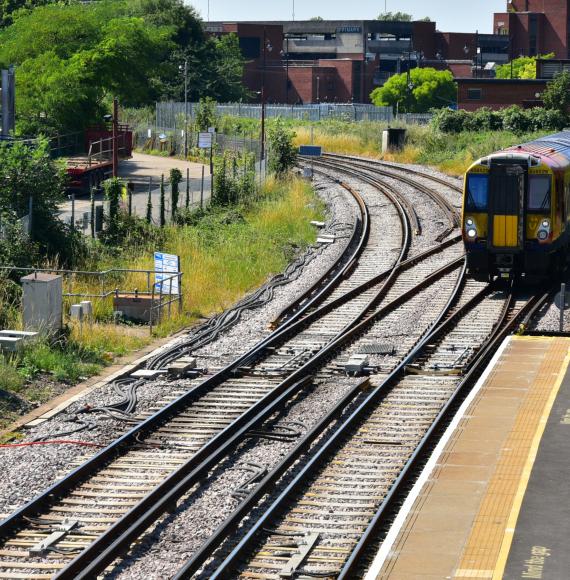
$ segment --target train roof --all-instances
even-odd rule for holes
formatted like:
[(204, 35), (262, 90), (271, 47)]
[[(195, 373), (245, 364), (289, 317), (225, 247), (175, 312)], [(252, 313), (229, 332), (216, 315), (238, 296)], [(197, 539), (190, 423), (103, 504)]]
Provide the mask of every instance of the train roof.
[(555, 153), (562, 154), (565, 158), (570, 159), (570, 130), (566, 130), (558, 133), (540, 138), (528, 143), (523, 144), (520, 149), (540, 155), (549, 156)]

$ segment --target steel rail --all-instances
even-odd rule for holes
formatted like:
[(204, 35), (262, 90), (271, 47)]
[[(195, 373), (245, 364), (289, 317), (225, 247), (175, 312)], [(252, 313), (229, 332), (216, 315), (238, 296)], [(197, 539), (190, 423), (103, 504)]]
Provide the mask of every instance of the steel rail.
[[(407, 364), (413, 361), (423, 347), (431, 338), (432, 334), (441, 322), (457, 299), (465, 281), (466, 267), (465, 257), (455, 262), (456, 267), (462, 264), (461, 272), (451, 296), (446, 304), (424, 335), (416, 345), (379, 386), (374, 389), (371, 393), (345, 421), (329, 440), (317, 452), (287, 487), (262, 515), (246, 535), (210, 577), (210, 580), (221, 578), (229, 578), (242, 558), (250, 549), (257, 536), (272, 518), (276, 517), (283, 509), (291, 496), (298, 492), (301, 487), (315, 474), (327, 458), (362, 420), (373, 406), (382, 398), (394, 379), (399, 376)], [(357, 335), (355, 328), (350, 334)]]
[(330, 153), (324, 153), (323, 156), (327, 158), (352, 160), (372, 165), (378, 165), (389, 169), (393, 169), (397, 171), (411, 173), (429, 180), (436, 182), (449, 188), (463, 195), (463, 190), (461, 186), (454, 184), (436, 176), (405, 166), (394, 165), (375, 159), (368, 159), (361, 157)]
[[(344, 164), (371, 172), (386, 177), (401, 181), (421, 191), (430, 197), (442, 210), (450, 219), (451, 223), (456, 227), (459, 223), (459, 217), (456, 208), (446, 199), (442, 195), (423, 184), (408, 177), (384, 170), (376, 167), (372, 168), (365, 162), (347, 160), (341, 161), (341, 165)], [(424, 177), (426, 177), (418, 172), (410, 171)]]
[[(74, 470), (63, 479), (57, 482), (0, 522), (0, 540), (19, 527), (28, 517), (41, 510), (44, 505), (48, 505), (75, 486), (90, 474), (110, 460), (125, 447), (138, 444), (138, 439), (151, 431), (161, 421), (167, 420), (207, 391), (229, 379), (244, 363), (249, 362), (262, 352), (271, 344), (282, 338), (285, 333), (295, 321), (291, 320), (272, 333), (266, 338), (217, 373), (175, 400), (131, 429)], [(298, 313), (302, 313), (309, 307), (307, 303)], [(361, 202), (357, 199), (358, 207), (362, 208)], [(362, 216), (363, 221), (369, 219)]]
[[(313, 284), (304, 292), (285, 307), (280, 312), (271, 323), (271, 328), (275, 328), (282, 323), (285, 318), (290, 318), (292, 313), (298, 310), (302, 304), (305, 312), (308, 308), (313, 307), (327, 296), (335, 285), (355, 267), (369, 237), (370, 223), (369, 211), (361, 196), (354, 189), (340, 181), (326, 176), (329, 179), (337, 183), (352, 194), (360, 208), (361, 212), (361, 226), (357, 221), (354, 228), (349, 242), (343, 254), (336, 263), (331, 266), (320, 279)], [(344, 260), (345, 256), (349, 248), (355, 243), (359, 226), (362, 230), (357, 247), (351, 256), (341, 268), (336, 271), (339, 262)], [(329, 277), (330, 280), (325, 287), (320, 290), (318, 294), (314, 295), (318, 288), (324, 284)]]
[(429, 451), (439, 429), (448, 420), (456, 406), (458, 400), (479, 375), (483, 366), (487, 362), (514, 327), (517, 321), (522, 317), (534, 311), (548, 299), (549, 293), (534, 295), (510, 320), (508, 319), (514, 299), (514, 293), (512, 289), (493, 333), (484, 344), (475, 358), (470, 362), (467, 372), (426, 433), (391, 488), (357, 545), (351, 553), (338, 576), (338, 580), (347, 580), (355, 577), (356, 570), (361, 562), (363, 555), (384, 522), (383, 517), (393, 508), (405, 485), (413, 477), (413, 473)]
[(243, 519), (263, 496), (270, 491), (280, 478), (315, 442), (324, 431), (331, 425), (333, 421), (339, 418), (347, 407), (369, 383), (369, 378), (365, 378), (349, 391), (319, 423), (309, 432), (302, 439), (282, 460), (249, 494), (236, 508), (232, 513), (211, 535), (208, 539), (182, 568), (174, 575), (173, 580), (192, 577), (219, 546), (232, 532), (238, 528)]
[(252, 407), (241, 417), (203, 447), (197, 453), (101, 535), (54, 577), (61, 580), (88, 579), (100, 573), (136, 539), (194, 485), (205, 477), (215, 464), (240, 442), (248, 431), (257, 427), (273, 413), (285, 401), (298, 391), (333, 354), (351, 342), (369, 326), (405, 302), (412, 296), (462, 265), (462, 273), (465, 268), (465, 259), (461, 257), (451, 262), (430, 275), (415, 286), (340, 336), (320, 351), (308, 362)]
[[(162, 424), (206, 391), (208, 387), (216, 386), (232, 376), (233, 372), (255, 360), (268, 346), (287, 335), (295, 324), (288, 324), (276, 331), (267, 339), (233, 363), (189, 392), (174, 401), (132, 429), (88, 461), (76, 469), (67, 477), (54, 485), (10, 516), (0, 524), (0, 537), (4, 537), (21, 527), (26, 517), (30, 517), (42, 511), (77, 485), (89, 478), (90, 474), (106, 464), (124, 449), (140, 443), (140, 439), (153, 430), (157, 426)], [(205, 445), (177, 471), (166, 480), (168, 484), (160, 488), (160, 493), (164, 493), (165, 488), (172, 485), (209, 453), (213, 455), (216, 451), (217, 446), (222, 446), (235, 430), (246, 423), (248, 417), (256, 413), (259, 422), (265, 409), (290, 385), (293, 380), (307, 374), (312, 365), (310, 361), (269, 393), (260, 401)], [(111, 536), (116, 536), (136, 515), (140, 515), (142, 509), (148, 509), (148, 504), (141, 503), (125, 515), (77, 558), (82, 560), (91, 554), (90, 548), (96, 543), (98, 551), (114, 540)], [(404, 210), (398, 205), (405, 232), (408, 228)], [(354, 324), (365, 314), (364, 309), (353, 323)], [(407, 241), (402, 252), (402, 258), (407, 250)], [(154, 502), (157, 490), (150, 493)], [(342, 331), (333, 339), (335, 344)], [(299, 324), (306, 324), (306, 321), (299, 321)], [(410, 237), (405, 233), (405, 240)]]

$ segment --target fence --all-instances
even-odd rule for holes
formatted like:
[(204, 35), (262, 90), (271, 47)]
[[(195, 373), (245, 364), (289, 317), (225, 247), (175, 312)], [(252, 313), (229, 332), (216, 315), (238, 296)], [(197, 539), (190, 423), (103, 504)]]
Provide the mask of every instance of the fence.
[[(432, 114), (405, 114), (395, 115), (391, 107), (377, 107), (373, 105), (359, 104), (332, 104), (291, 105), (270, 104), (265, 106), (267, 118), (274, 118), (278, 117), (310, 121), (319, 121), (329, 119), (337, 119), (349, 121), (372, 121), (390, 123), (396, 121), (407, 124), (426, 124), (432, 119)], [(185, 104), (181, 102), (161, 102), (156, 104), (156, 126), (173, 128), (183, 125), (185, 116)], [(234, 104), (219, 104), (215, 107), (219, 116), (233, 116), (257, 119), (261, 118), (261, 105), (236, 103)], [(195, 115), (197, 103), (188, 103), (188, 117), (192, 119)]]
[[(152, 280), (153, 276), (160, 274), (165, 275), (163, 271), (134, 269), (111, 269), (103, 271), (83, 271), (59, 269), (50, 269), (30, 268), (11, 266), (0, 266), (0, 271), (11, 272), (19, 272), (31, 274), (42, 273), (60, 274), (64, 280), (66, 290), (63, 294), (63, 298), (69, 302), (81, 300), (98, 300), (105, 308), (105, 302), (112, 300), (111, 307), (114, 311), (115, 300), (123, 296), (139, 298), (144, 297), (150, 299), (149, 310), (149, 325), (151, 333), (154, 325), (161, 323), (165, 309), (170, 317), (172, 304), (178, 303), (178, 313), (182, 312), (183, 289), (182, 282), (183, 272), (177, 272), (158, 280)], [(137, 286), (127, 290), (120, 289), (117, 285), (130, 275), (135, 277), (135, 282), (138, 286), (145, 285), (145, 289), (141, 291)], [(76, 291), (75, 286), (87, 288), (83, 291)], [(98, 292), (94, 287), (100, 287)]]
[[(174, 116), (172, 125), (157, 125), (153, 127), (139, 127), (134, 129), (134, 144), (136, 148), (145, 151), (151, 150), (162, 152), (169, 155), (183, 155), (185, 147), (185, 138), (183, 124), (183, 120)], [(259, 132), (250, 132), (246, 134), (231, 136), (216, 133), (214, 140), (216, 147), (216, 152), (222, 154), (227, 151), (236, 151), (252, 153), (258, 161), (260, 154)], [(187, 136), (188, 142), (188, 147), (192, 157), (200, 157), (203, 162), (208, 163), (209, 150), (197, 150), (198, 132), (189, 131)]]

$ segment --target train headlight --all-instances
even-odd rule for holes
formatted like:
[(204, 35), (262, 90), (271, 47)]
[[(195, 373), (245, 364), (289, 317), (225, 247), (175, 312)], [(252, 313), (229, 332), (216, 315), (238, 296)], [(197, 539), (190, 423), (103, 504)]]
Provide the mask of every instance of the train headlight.
[(472, 239), (476, 238), (477, 234), (477, 233), (476, 229), (472, 228), (467, 230), (467, 236)]
[(471, 218), (467, 218), (465, 224), (470, 227), (474, 225), (474, 220)]
[(549, 220), (546, 220), (546, 219), (542, 221), (542, 227), (549, 230), (550, 224)]
[(548, 232), (544, 230), (540, 230), (537, 236), (540, 241), (542, 241), (546, 240), (548, 236)]

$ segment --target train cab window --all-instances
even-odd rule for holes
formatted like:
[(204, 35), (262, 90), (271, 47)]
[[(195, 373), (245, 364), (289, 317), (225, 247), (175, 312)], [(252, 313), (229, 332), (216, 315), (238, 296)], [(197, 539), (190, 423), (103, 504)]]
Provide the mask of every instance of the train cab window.
[(467, 182), (467, 194), (466, 211), (473, 212), (481, 211), (482, 212), (487, 211), (488, 193), (488, 188), (489, 180), (488, 175), (480, 174), (469, 174)]
[(531, 175), (529, 178), (529, 185), (527, 201), (527, 210), (537, 212), (550, 212), (551, 206), (551, 180), (550, 176), (540, 175)]

